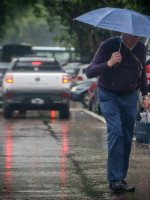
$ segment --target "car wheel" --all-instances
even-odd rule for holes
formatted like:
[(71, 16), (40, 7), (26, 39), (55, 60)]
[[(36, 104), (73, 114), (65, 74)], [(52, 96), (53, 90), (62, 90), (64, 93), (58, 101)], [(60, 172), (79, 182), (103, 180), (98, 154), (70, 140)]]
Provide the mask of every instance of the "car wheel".
[(99, 114), (101, 114), (101, 109), (97, 99), (94, 101), (94, 98), (91, 104), (91, 110), (96, 113)]
[(101, 108), (99, 102), (98, 105), (98, 114), (101, 115), (102, 115), (102, 113)]
[(95, 101), (93, 100), (91, 104), (91, 111), (96, 112), (94, 113), (98, 113), (98, 106), (97, 101)]
[(59, 111), (59, 117), (62, 119), (68, 119), (70, 115), (69, 108), (70, 107), (66, 107), (62, 109)]
[(6, 107), (4, 107), (3, 110), (3, 114), (4, 118), (8, 119), (12, 118), (12, 115), (13, 111), (12, 107), (8, 106)]
[(88, 108), (89, 102), (89, 97), (88, 92), (87, 92), (83, 94), (81, 101), (84, 107), (87, 108)]
[(88, 110), (89, 109), (91, 112), (92, 110), (92, 100), (89, 100)]

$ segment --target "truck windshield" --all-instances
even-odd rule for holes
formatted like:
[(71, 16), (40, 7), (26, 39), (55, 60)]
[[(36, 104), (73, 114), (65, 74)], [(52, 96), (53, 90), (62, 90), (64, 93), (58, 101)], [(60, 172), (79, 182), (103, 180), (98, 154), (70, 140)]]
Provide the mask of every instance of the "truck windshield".
[(57, 61), (53, 62), (43, 61), (17, 61), (14, 66), (13, 69), (15, 71), (21, 71), (19, 72), (23, 71), (36, 72), (38, 71), (43, 72), (47, 71), (47, 72), (49, 71), (54, 72), (58, 72), (58, 71), (62, 72), (63, 70)]

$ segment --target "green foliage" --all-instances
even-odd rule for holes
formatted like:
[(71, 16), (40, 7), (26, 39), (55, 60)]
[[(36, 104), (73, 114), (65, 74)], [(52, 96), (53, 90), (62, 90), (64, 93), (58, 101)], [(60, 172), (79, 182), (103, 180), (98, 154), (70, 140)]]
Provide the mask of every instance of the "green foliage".
[[(94, 34), (92, 34), (93, 30), (93, 27), (86, 25), (86, 24), (74, 21), (73, 19), (80, 15), (89, 11), (95, 9), (103, 7), (108, 6), (108, 2), (105, 0), (101, 1), (93, 0), (72, 0), (68, 1), (62, 0), (64, 1), (45, 0), (43, 5), (47, 8), (49, 15), (48, 22), (50, 27), (54, 26), (53, 21), (53, 17), (59, 16), (59, 20), (63, 30), (63, 34), (59, 35), (58, 39), (65, 44), (65, 46), (71, 45), (80, 53), (82, 61), (86, 61), (88, 62), (93, 56), (99, 44), (104, 40), (113, 35), (112, 32), (101, 29), (97, 30), (98, 29), (94, 30)], [(114, 1), (110, 2), (109, 1), (109, 6), (114, 5)], [(123, 5), (120, 3), (118, 3), (118, 6)]]
[[(31, 0), (1, 0), (0, 3), (0, 38), (5, 34), (5, 30), (6, 24), (10, 25), (10, 21), (13, 24), (13, 28), (11, 28), (12, 33), (14, 28), (16, 31), (18, 28), (18, 35), (20, 38), (23, 33), (29, 36), (33, 34), (36, 38), (36, 31), (40, 32), (39, 25), (35, 22), (34, 22), (26, 16), (26, 20), (21, 21), (21, 25), (22, 29), (20, 28), (19, 24), (16, 20), (16, 14), (20, 13), (25, 15), (26, 10), (32, 6), (34, 9), (34, 13), (37, 18), (44, 17), (47, 21), (50, 31), (55, 35), (54, 39), (59, 42), (60, 47), (62, 45), (67, 47), (74, 46), (78, 52), (80, 52), (82, 59), (88, 61), (92, 58), (99, 44), (108, 37), (112, 37), (117, 34), (117, 33), (101, 29), (95, 29), (92, 35), (93, 27), (84, 24), (79, 22), (75, 22), (73, 19), (89, 11), (103, 7), (113, 7), (126, 8), (137, 11), (149, 15), (150, 11), (150, 3), (146, 0), (97, 0)], [(46, 26), (46, 24), (41, 24), (41, 26)], [(30, 30), (26, 27), (30, 27)]]
[(22, 13), (17, 13), (15, 17), (10, 21), (7, 22), (5, 37), (0, 39), (0, 41), (1, 45), (11, 43), (30, 43), (31, 45), (42, 46), (54, 46), (58, 44), (58, 41), (57, 43), (53, 41), (54, 34), (52, 34), (49, 30), (49, 28), (46, 20), (45, 17), (47, 14), (44, 8), (43, 7), (42, 15), (39, 16), (41, 17), (37, 17), (34, 15), (34, 11), (31, 7), (30, 9), (22, 11)]

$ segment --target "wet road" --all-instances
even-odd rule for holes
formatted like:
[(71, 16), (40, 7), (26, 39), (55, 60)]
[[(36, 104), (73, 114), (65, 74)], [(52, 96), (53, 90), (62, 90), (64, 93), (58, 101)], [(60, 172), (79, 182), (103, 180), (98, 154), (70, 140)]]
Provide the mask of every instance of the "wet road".
[(134, 185), (136, 188), (136, 192), (132, 194), (120, 194), (116, 195), (109, 192), (108, 188), (108, 184), (106, 176), (107, 171), (106, 167), (107, 163), (107, 140), (106, 127), (104, 123), (85, 112), (79, 108), (71, 108), (71, 115), (69, 120), (60, 120), (57, 113), (44, 112), (28, 112), (26, 118), (17, 116), (10, 120), (5, 120), (1, 115), (0, 118), (0, 188), (0, 199), (4, 200), (8, 199), (13, 200), (104, 200), (150, 200), (150, 146), (138, 144), (134, 141), (132, 151), (130, 163), (130, 167), (127, 179), (127, 183)]

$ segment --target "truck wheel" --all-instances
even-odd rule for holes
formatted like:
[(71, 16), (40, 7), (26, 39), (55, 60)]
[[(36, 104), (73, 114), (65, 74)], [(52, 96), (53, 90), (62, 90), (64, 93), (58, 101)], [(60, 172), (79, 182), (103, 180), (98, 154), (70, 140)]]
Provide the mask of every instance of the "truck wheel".
[(59, 112), (59, 115), (61, 119), (68, 119), (70, 115), (69, 108), (63, 108), (65, 109), (61, 109)]
[(12, 118), (13, 109), (12, 108), (8, 106), (9, 107), (4, 107), (3, 110), (3, 114), (4, 118), (8, 119)]

